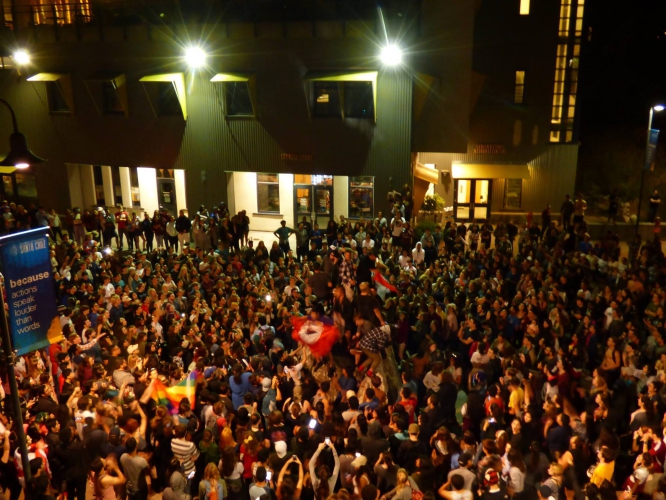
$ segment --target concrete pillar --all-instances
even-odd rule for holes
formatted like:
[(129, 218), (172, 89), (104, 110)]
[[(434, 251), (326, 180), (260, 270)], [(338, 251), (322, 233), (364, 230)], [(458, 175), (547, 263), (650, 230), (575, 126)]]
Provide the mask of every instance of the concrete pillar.
[(333, 208), (336, 222), (340, 220), (340, 216), (348, 217), (348, 195), (349, 193), (348, 176), (333, 176)]
[(119, 173), (121, 188), (122, 198), (122, 202), (123, 206), (129, 209), (133, 206), (132, 201), (131, 190), (131, 186), (130, 171), (129, 167), (119, 167)]
[(115, 196), (114, 191), (112, 171), (110, 166), (101, 166), (104, 194), (106, 205), (110, 207), (115, 207)]
[(81, 180), (79, 165), (75, 164), (66, 164), (67, 168), (70, 199), (70, 206), (75, 207), (83, 207), (83, 202)]
[(83, 207), (88, 208), (98, 205), (97, 204), (93, 167), (92, 165), (78, 165), (81, 181), (82, 203)]
[(139, 185), (141, 205), (144, 210), (152, 217), (154, 211), (159, 209), (159, 203), (156, 176), (156, 171), (154, 168), (146, 167), (139, 167), (137, 170)]
[(186, 188), (185, 181), (185, 170), (181, 169), (174, 169), (175, 190), (177, 209), (180, 214), (180, 210), (187, 210)]

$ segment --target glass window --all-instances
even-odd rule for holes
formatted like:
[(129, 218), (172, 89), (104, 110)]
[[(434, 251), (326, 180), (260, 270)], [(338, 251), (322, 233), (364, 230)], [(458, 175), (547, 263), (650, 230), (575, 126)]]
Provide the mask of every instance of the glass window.
[(344, 97), (345, 117), (358, 118), (374, 118), (374, 108), (373, 89), (372, 82), (346, 82), (344, 85)]
[(313, 114), (317, 117), (341, 117), (339, 87), (337, 82), (330, 82), (314, 81), (314, 93)]
[(30, 174), (22, 174), (16, 173), (15, 175), (17, 191), (19, 198), (24, 198), (37, 199), (37, 190), (35, 176)]
[(366, 176), (361, 177), (349, 177), (349, 203), (348, 218), (359, 218), (370, 219), (374, 218), (374, 177)]
[(525, 76), (525, 71), (516, 71), (515, 76), (514, 102), (514, 103), (519, 104), (524, 104)]
[(104, 114), (125, 114), (122, 106), (115, 86), (113, 82), (110, 81), (102, 83)]
[(259, 213), (279, 213), (280, 209), (279, 180), (278, 174), (257, 174), (257, 209)]
[(226, 95), (226, 112), (227, 116), (254, 116), (254, 112), (250, 94), (248, 82), (240, 81), (242, 82), (229, 82), (225, 83)]
[(522, 193), (522, 179), (506, 179), (505, 182), (504, 205), (504, 209), (511, 210), (517, 210), (521, 209)]
[(158, 87), (158, 107), (160, 116), (173, 116), (182, 115), (182, 111), (176, 90), (173, 82), (155, 82)]
[(46, 82), (46, 86), (48, 95), (49, 108), (51, 113), (72, 113), (65, 99), (61, 89), (58, 82), (53, 82)]
[(530, 0), (520, 0), (520, 15), (529, 15), (530, 11)]
[(102, 166), (96, 165), (93, 168), (93, 172), (96, 198), (98, 206), (105, 206), (106, 204), (101, 167)]
[(113, 181), (114, 201), (115, 204), (123, 204), (122, 195), (122, 191), (119, 172), (119, 167), (111, 167), (112, 179)]
[(137, 167), (129, 167), (130, 175), (130, 180), (132, 203), (132, 207), (140, 207), (140, 193)]
[(14, 188), (14, 183), (11, 175), (2, 175), (3, 192), (5, 199), (14, 199), (15, 195)]
[(298, 174), (294, 174), (294, 184), (303, 185), (314, 185), (333, 186), (333, 176), (329, 175), (316, 175)]

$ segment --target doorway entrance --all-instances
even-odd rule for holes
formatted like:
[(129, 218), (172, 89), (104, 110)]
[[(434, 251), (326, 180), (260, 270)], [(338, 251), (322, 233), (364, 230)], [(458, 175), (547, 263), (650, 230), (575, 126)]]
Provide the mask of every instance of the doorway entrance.
[(330, 219), (334, 219), (333, 204), (333, 177), (324, 175), (297, 175), (294, 175), (294, 186), (295, 228), (301, 222), (304, 216), (308, 219), (313, 226), (316, 222), (320, 227), (325, 227)]
[(455, 187), (454, 206), (454, 216), (456, 221), (464, 222), (473, 220), (480, 221), (485, 221), (489, 219), (491, 214), (490, 209), (491, 180), (487, 179), (456, 179), (454, 182)]

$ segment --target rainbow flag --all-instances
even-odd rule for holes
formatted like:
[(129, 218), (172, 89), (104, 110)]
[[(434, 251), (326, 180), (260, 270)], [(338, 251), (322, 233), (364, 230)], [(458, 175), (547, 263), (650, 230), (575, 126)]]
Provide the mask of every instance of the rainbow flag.
[(154, 382), (152, 397), (159, 405), (167, 406), (172, 414), (177, 414), (179, 405), (182, 399), (187, 398), (194, 409), (195, 398), (196, 378), (199, 375), (195, 369), (187, 375), (188, 376), (176, 385), (171, 387), (165, 386), (159, 379)]

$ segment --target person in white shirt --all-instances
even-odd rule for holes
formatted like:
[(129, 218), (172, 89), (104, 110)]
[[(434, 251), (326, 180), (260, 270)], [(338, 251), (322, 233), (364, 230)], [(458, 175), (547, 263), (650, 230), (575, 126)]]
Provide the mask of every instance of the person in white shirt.
[(374, 248), (375, 243), (372, 239), (370, 234), (366, 234), (365, 239), (364, 239), (362, 244), (362, 248), (366, 248), (370, 250)]
[(415, 247), (412, 251), (412, 258), (414, 265), (418, 266), (420, 264), (424, 261), (425, 255), (421, 242), (417, 242)]

